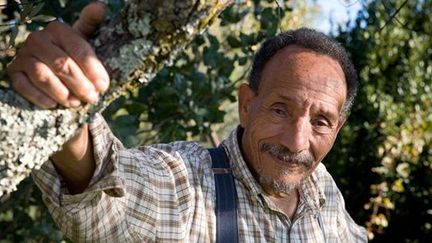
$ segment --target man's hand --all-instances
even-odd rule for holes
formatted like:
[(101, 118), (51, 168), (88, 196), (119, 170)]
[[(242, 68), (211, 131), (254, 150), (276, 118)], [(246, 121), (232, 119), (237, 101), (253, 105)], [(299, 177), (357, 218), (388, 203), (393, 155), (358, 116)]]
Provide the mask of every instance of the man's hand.
[(97, 57), (85, 38), (92, 35), (104, 18), (105, 12), (105, 6), (99, 2), (87, 6), (82, 12), (78, 21), (71, 27), (56, 21), (49, 24), (44, 30), (31, 33), (13, 61), (8, 67), (8, 72), (13, 88), (19, 93), (34, 104), (43, 108), (52, 108), (59, 104), (66, 107), (75, 107), (83, 103), (93, 103), (97, 101), (99, 93), (106, 91), (109, 85), (109, 77), (104, 67)]
[[(14, 89), (34, 104), (43, 108), (52, 108), (58, 104), (68, 107), (77, 107), (83, 102), (97, 102), (99, 92), (105, 92), (109, 85), (109, 76), (85, 38), (92, 35), (104, 18), (105, 6), (100, 3), (93, 3), (84, 8), (78, 21), (71, 27), (58, 22), (53, 22), (44, 30), (32, 33), (26, 41), (15, 59), (8, 67), (8, 72)], [(51, 157), (58, 172), (65, 181), (70, 193), (80, 193), (88, 186), (95, 169), (95, 163), (93, 155), (93, 148), (87, 125), (84, 125), (74, 138), (63, 145), (62, 151), (58, 152)]]

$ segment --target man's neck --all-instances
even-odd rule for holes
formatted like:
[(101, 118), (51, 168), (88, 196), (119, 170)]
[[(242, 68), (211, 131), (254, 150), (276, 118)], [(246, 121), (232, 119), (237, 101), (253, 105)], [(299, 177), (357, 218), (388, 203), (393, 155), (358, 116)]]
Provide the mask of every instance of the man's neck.
[(285, 195), (282, 197), (274, 195), (268, 195), (268, 197), (272, 203), (288, 217), (292, 220), (294, 217), (296, 213), (299, 202), (299, 198), (300, 198), (298, 190), (295, 190), (294, 192), (288, 195)]

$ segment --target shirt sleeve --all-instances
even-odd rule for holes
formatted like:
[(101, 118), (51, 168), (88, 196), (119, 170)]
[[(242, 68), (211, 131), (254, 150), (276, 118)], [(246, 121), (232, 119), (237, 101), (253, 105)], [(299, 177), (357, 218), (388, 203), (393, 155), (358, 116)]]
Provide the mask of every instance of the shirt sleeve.
[(193, 209), (193, 194), (189, 183), (188, 172), (182, 156), (174, 146), (166, 145), (157, 147), (145, 146), (134, 149), (124, 149), (122, 144), (113, 135), (103, 118), (99, 115), (90, 125), (90, 131), (93, 141), (96, 169), (88, 187), (84, 192), (74, 195), (69, 193), (62, 179), (56, 171), (51, 161), (47, 161), (39, 170), (32, 171), (34, 180), (42, 192), (44, 201), (48, 208), (54, 220), (64, 233), (75, 242), (147, 242), (164, 241), (172, 239), (184, 239)]
[[(69, 193), (62, 178), (57, 172), (51, 160), (45, 162), (41, 168), (32, 172), (33, 179), (42, 192), (44, 201), (51, 213), (54, 220), (66, 235), (73, 240), (82, 242), (91, 238), (94, 241), (102, 241), (109, 240), (121, 234), (128, 237), (128, 229), (124, 219), (125, 191), (125, 182), (116, 162), (119, 151), (123, 149), (123, 145), (111, 132), (108, 126), (101, 115), (97, 115), (89, 127), (92, 136), (94, 149), (94, 156), (96, 164), (95, 171), (89, 185), (83, 193), (73, 195)], [(116, 225), (111, 223), (116, 221)]]

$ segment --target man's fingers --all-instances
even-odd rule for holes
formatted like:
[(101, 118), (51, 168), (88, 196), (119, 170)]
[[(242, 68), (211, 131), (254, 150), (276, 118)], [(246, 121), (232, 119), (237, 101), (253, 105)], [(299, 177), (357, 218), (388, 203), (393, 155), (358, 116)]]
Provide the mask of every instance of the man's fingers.
[[(73, 25), (73, 29), (86, 38), (89, 38), (98, 29), (100, 24), (104, 21), (107, 10), (106, 4), (100, 2), (96, 2), (88, 5), (82, 10), (79, 18)], [(103, 92), (107, 90), (109, 85), (109, 76), (101, 62), (97, 59), (91, 47), (92, 55), (87, 55), (86, 57), (82, 55), (75, 57), (74, 58), (83, 70), (86, 75), (94, 84), (99, 92)], [(86, 68), (88, 67), (95, 67), (93, 68)]]
[(11, 73), (10, 77), (12, 81), (11, 83), (13, 88), (25, 98), (32, 102), (34, 104), (42, 108), (52, 108), (56, 106), (56, 102), (34, 86), (25, 74), (21, 72), (15, 72)]
[(72, 97), (72, 95), (59, 78), (52, 72), (48, 66), (33, 57), (28, 57), (23, 63), (25, 67), (27, 67), (26, 73), (31, 82), (48, 96), (53, 99), (60, 104), (66, 107), (76, 107), (80, 105), (80, 101), (76, 97)]
[(19, 93), (32, 102), (39, 106), (47, 108), (53, 107), (58, 103), (68, 107), (78, 106), (81, 102), (88, 102), (93, 103), (98, 100), (99, 93), (107, 90), (109, 85), (109, 77), (104, 67), (97, 57), (89, 43), (83, 37), (84, 35), (88, 36), (95, 31), (104, 18), (105, 10), (104, 4), (98, 3), (91, 4), (84, 9), (80, 18), (75, 25), (75, 30), (71, 27), (61, 23), (57, 22), (50, 23), (44, 30), (31, 33), (15, 59), (8, 67), (8, 72), (11, 78), (12, 85)]
[(86, 6), (81, 12), (79, 19), (74, 23), (73, 28), (77, 31), (82, 35), (88, 38), (89, 37), (97, 30), (99, 26), (104, 20), (106, 12), (106, 5), (100, 2), (96, 2)]
[[(70, 91), (82, 101), (93, 103), (97, 101), (98, 97), (98, 93), (93, 82), (88, 79), (81, 68), (69, 54), (59, 47), (59, 45), (43, 38), (42, 33), (36, 33), (29, 36), (26, 48), (22, 55), (24, 60), (29, 59), (29, 56), (33, 56), (41, 62), (46, 64), (55, 76), (57, 76)], [(39, 78), (34, 76), (36, 71), (31, 69), (36, 69), (36, 63), (32, 63), (32, 65), (23, 65), (22, 69), (27, 75), (31, 76), (32, 80)], [(90, 47), (85, 45), (80, 45), (78, 46), (85, 46), (81, 48), (77, 48), (77, 52), (84, 52), (85, 54), (80, 54), (75, 52), (75, 56), (85, 56), (92, 51)], [(69, 28), (72, 31), (69, 31), (70, 38), (77, 37), (76, 33)], [(59, 26), (55, 26), (55, 28), (64, 29)], [(72, 39), (71, 46), (75, 43)], [(41, 71), (37, 71), (36, 75), (42, 72)], [(84, 40), (83, 42), (88, 45)], [(32, 54), (27, 54), (26, 52), (30, 53)]]
[(82, 103), (77, 97), (70, 93), (68, 89), (64, 85), (52, 72), (49, 68), (34, 57), (29, 57), (27, 58), (18, 58), (8, 66), (7, 70), (11, 79), (12, 87), (23, 96), (35, 104), (43, 108), (52, 108), (58, 103), (66, 107), (77, 107)]
[[(53, 22), (48, 27), (47, 32), (51, 31), (51, 28), (57, 34), (58, 34), (57, 38), (52, 38), (54, 44), (60, 48), (71, 57), (81, 70), (84, 74), (92, 83), (96, 87), (96, 91), (103, 92), (107, 90), (109, 85), (109, 76), (104, 66), (99, 60), (93, 50), (91, 46), (84, 40), (74, 31), (70, 27), (65, 25), (58, 22)], [(79, 94), (76, 95), (80, 96)]]

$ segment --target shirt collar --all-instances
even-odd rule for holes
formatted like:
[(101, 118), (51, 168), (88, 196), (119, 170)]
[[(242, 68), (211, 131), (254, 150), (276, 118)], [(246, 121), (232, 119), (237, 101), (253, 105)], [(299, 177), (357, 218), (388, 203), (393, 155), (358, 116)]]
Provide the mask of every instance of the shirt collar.
[(238, 140), (238, 137), (241, 132), (242, 127), (237, 127), (239, 128), (233, 130), (228, 137), (228, 138), (223, 141), (222, 146), (226, 149), (230, 164), (232, 168), (234, 177), (239, 181), (254, 195), (258, 195), (262, 193), (262, 189), (253, 176), (246, 163), (242, 155), (240, 148), (240, 144)]
[(323, 185), (320, 184), (319, 178), (317, 175), (320, 164), (311, 175), (305, 179), (303, 183), (301, 183), (299, 188), (300, 194), (300, 203), (304, 203), (305, 210), (308, 210), (314, 214), (318, 213), (320, 209), (324, 206), (326, 199), (324, 191)]
[[(241, 153), (239, 139), (243, 128), (239, 127), (234, 129), (226, 139), (222, 143), (222, 145), (226, 150), (233, 172), (234, 177), (243, 184), (245, 188), (254, 195), (265, 195), (262, 188), (253, 176), (246, 163)], [(303, 204), (305, 210), (315, 213), (324, 205), (326, 199), (318, 179), (317, 173), (318, 167), (310, 176), (306, 178), (299, 188), (300, 194), (300, 200), (299, 204)]]

